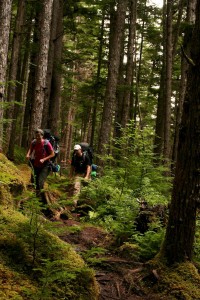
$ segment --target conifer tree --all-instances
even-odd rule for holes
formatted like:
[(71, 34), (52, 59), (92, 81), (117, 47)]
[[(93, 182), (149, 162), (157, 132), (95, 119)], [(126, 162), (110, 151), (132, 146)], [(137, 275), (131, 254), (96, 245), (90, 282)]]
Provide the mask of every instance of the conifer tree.
[(42, 117), (44, 105), (44, 99), (47, 86), (46, 85), (47, 75), (48, 57), (49, 47), (50, 35), (50, 31), (52, 12), (53, 0), (43, 0), (42, 5), (41, 15), (40, 22), (40, 32), (39, 49), (37, 65), (36, 77), (36, 81), (34, 93), (34, 97), (32, 105), (31, 122), (30, 120), (29, 138), (31, 139), (33, 135), (35, 128), (41, 127), (42, 123)]
[(172, 264), (178, 262), (192, 260), (193, 248), (196, 224), (196, 218), (197, 208), (199, 205), (199, 191), (200, 179), (199, 175), (200, 165), (199, 155), (200, 133), (200, 119), (199, 115), (200, 91), (200, 75), (199, 71), (200, 59), (200, 0), (197, 0), (196, 11), (196, 18), (195, 25), (192, 36), (191, 47), (189, 55), (190, 61), (186, 91), (183, 106), (183, 114), (179, 134), (178, 152), (172, 196), (169, 218), (165, 240), (163, 248), (163, 254), (167, 259), (168, 263)]
[(0, 2), (0, 51), (0, 150), (2, 150), (3, 140), (3, 111), (4, 111), (3, 107), (3, 103), (5, 99), (6, 74), (7, 70), (7, 64), (8, 50), (9, 42), (10, 24), (11, 16), (12, 0), (3, 0), (1, 1)]
[(111, 133), (112, 129), (113, 114), (115, 110), (116, 92), (118, 75), (119, 69), (120, 57), (120, 53), (123, 33), (125, 22), (126, 13), (128, 1), (123, 1), (119, 0), (118, 2), (116, 14), (116, 21), (113, 33), (112, 32), (110, 42), (109, 49), (110, 47), (109, 59), (110, 57), (108, 72), (108, 76), (104, 103), (102, 119), (101, 124), (98, 147), (98, 154), (105, 154), (105, 150), (104, 146), (110, 142)]

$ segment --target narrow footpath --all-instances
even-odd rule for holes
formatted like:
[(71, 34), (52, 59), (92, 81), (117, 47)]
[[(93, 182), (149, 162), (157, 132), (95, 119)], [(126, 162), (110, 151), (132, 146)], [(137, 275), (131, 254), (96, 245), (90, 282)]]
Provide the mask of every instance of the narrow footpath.
[[(101, 228), (86, 224), (83, 223), (78, 219), (76, 214), (71, 214), (72, 218), (62, 217), (58, 213), (56, 218), (48, 218), (53, 222), (55, 226), (60, 228), (62, 233), (58, 234), (59, 238), (72, 245), (76, 252), (83, 257), (89, 257), (90, 260), (84, 259), (95, 271), (97, 282), (99, 283), (100, 291), (100, 295), (99, 300), (155, 300), (162, 299), (151, 293), (151, 285), (156, 278), (153, 270), (147, 274), (145, 266), (141, 263), (130, 259), (123, 252), (117, 253), (116, 247), (113, 247), (113, 240), (112, 236)], [(30, 183), (30, 168), (26, 165), (21, 165), (19, 168), (28, 187)], [(149, 281), (149, 288), (145, 287), (142, 280)], [(161, 298), (164, 300), (170, 300), (168, 299)]]

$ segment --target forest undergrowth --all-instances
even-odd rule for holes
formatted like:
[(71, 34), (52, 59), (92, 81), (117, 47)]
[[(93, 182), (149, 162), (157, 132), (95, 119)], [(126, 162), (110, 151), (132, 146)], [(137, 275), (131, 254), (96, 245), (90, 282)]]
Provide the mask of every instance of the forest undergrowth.
[[(164, 237), (167, 220), (168, 208), (165, 202), (149, 205), (150, 201), (146, 201), (145, 192), (149, 199), (153, 199), (150, 190), (156, 198), (157, 196), (148, 180), (144, 181), (142, 201), (134, 198), (128, 191), (122, 192), (112, 185), (110, 174), (104, 177), (95, 180), (83, 187), (79, 199), (78, 204), (75, 208), (73, 204), (73, 199), (70, 194), (70, 185), (64, 170), (63, 174), (52, 174), (49, 178), (46, 193), (48, 201), (48, 211), (45, 217), (53, 222), (53, 232), (62, 240), (72, 245), (76, 252), (81, 256), (88, 266), (94, 269), (96, 278), (100, 288), (99, 300), (108, 299), (119, 299), (123, 300), (140, 299), (199, 299), (199, 288), (197, 283), (199, 282), (198, 265), (198, 255), (196, 257), (196, 267), (189, 263), (176, 266), (172, 268), (166, 266), (159, 258), (159, 251)], [(27, 173), (27, 167), (21, 165), (21, 169), (24, 175), (27, 174), (27, 183), (30, 177)], [(196, 243), (196, 254), (198, 254), (198, 242)]]

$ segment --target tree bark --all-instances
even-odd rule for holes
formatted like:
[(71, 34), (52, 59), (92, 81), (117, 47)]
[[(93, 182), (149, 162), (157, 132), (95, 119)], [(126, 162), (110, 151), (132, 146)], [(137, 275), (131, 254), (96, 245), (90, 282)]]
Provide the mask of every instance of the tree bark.
[(139, 122), (140, 128), (142, 122), (141, 117), (140, 106), (139, 102), (140, 92), (140, 86), (141, 70), (142, 60), (144, 41), (145, 23), (146, 10), (147, 6), (146, 7), (147, 1), (145, 1), (144, 4), (143, 20), (142, 24), (141, 33), (140, 49), (139, 56), (138, 67), (136, 70), (136, 87), (135, 98), (134, 117), (134, 127), (136, 127), (137, 119), (138, 116), (139, 118)]
[[(20, 75), (16, 75), (21, 73), (18, 71), (20, 58), (20, 50), (22, 46), (21, 41), (22, 43), (22, 36), (24, 27), (25, 7), (25, 0), (18, 0), (18, 7), (15, 27), (13, 36), (12, 47), (11, 64), (10, 62), (9, 80), (10, 84), (8, 86), (8, 94), (7, 98), (10, 105), (6, 115), (8, 119), (13, 120), (7, 124), (6, 129), (6, 143), (8, 147), (8, 152), (7, 154), (10, 159), (14, 159), (14, 153), (15, 137), (14, 132), (11, 132), (11, 128), (16, 129), (16, 119), (17, 115), (16, 111), (18, 110), (17, 104), (14, 103), (14, 101), (20, 102), (22, 100), (16, 98), (16, 91), (19, 85)], [(12, 138), (10, 142), (10, 140), (12, 134)]]
[(46, 83), (47, 76), (48, 54), (49, 50), (50, 32), (51, 19), (52, 15), (52, 10), (53, 0), (43, 0), (43, 16), (41, 20), (41, 24), (40, 41), (39, 53), (38, 57), (36, 77), (36, 84), (34, 94), (34, 98), (31, 115), (31, 119), (29, 136), (30, 138), (33, 136), (35, 128), (41, 127), (42, 123), (42, 119), (45, 93), (47, 88)]
[(49, 108), (48, 121), (48, 126), (52, 131), (54, 134), (58, 134), (59, 124), (60, 111), (61, 101), (61, 85), (62, 81), (61, 66), (62, 55), (63, 35), (63, 0), (59, 0), (58, 14), (56, 30), (56, 36), (53, 42), (54, 42), (54, 46), (56, 50), (54, 54), (54, 59), (52, 75), (51, 89), (50, 98)]
[(121, 45), (124, 27), (126, 13), (127, 5), (128, 0), (121, 0), (118, 2), (117, 11), (116, 24), (114, 33), (112, 39), (111, 38), (112, 43), (110, 46), (110, 58), (107, 82), (105, 96), (105, 100), (103, 110), (102, 120), (99, 138), (98, 149), (98, 153), (102, 155), (106, 152), (104, 146), (109, 143), (111, 134), (113, 115), (115, 108), (116, 93), (118, 74), (119, 69), (120, 55)]
[(199, 194), (200, 178), (199, 174), (200, 166), (200, 112), (199, 108), (200, 98), (200, 75), (199, 71), (200, 63), (200, 0), (197, 0), (196, 13), (196, 20), (192, 38), (190, 57), (192, 61), (188, 71), (188, 79), (186, 91), (183, 108), (183, 113), (179, 135), (178, 154), (172, 195), (172, 199), (170, 207), (169, 219), (162, 253), (166, 257), (169, 264), (186, 261), (192, 259), (193, 247), (196, 223), (196, 213), (197, 207), (200, 203), (199, 198)]
[(53, 0), (52, 17), (51, 25), (50, 30), (50, 39), (49, 48), (48, 59), (47, 74), (46, 91), (45, 89), (44, 100), (42, 122), (42, 128), (47, 128), (49, 109), (49, 104), (51, 88), (52, 77), (53, 69), (54, 58), (55, 50), (55, 46), (54, 42), (56, 39), (57, 23), (59, 8), (59, 1)]
[(24, 114), (23, 119), (22, 145), (26, 149), (30, 142), (30, 139), (34, 137), (33, 136), (29, 137), (30, 127), (30, 123), (32, 111), (32, 107), (34, 100), (34, 93), (36, 82), (36, 70), (38, 59), (38, 55), (39, 55), (38, 51), (39, 39), (40, 41), (39, 27), (40, 23), (39, 20), (41, 17), (41, 10), (40, 5), (35, 6), (37, 5), (32, 4), (29, 21), (29, 25), (26, 26), (30, 27), (30, 29), (33, 36), (30, 45), (29, 63), (28, 82), (26, 97), (26, 102)]
[(47, 82), (47, 88), (45, 92), (44, 104), (42, 122), (42, 128), (49, 128), (55, 134), (58, 130), (58, 125), (60, 106), (60, 99), (61, 79), (61, 75), (60, 77), (61, 72), (59, 71), (60, 67), (62, 51), (63, 24), (63, 0), (54, 0), (53, 5), (53, 9), (51, 27), (51, 32), (49, 54), (48, 59)]
[(122, 127), (126, 127), (126, 125), (129, 120), (130, 112), (129, 114), (130, 108), (130, 101), (131, 93), (133, 78), (133, 72), (134, 72), (133, 68), (134, 64), (133, 62), (135, 49), (134, 48), (135, 43), (136, 27), (136, 20), (137, 4), (137, 0), (131, 0), (130, 3), (130, 11), (129, 36), (128, 43), (127, 62), (126, 73), (125, 86), (124, 99), (123, 104), (122, 123)]
[(162, 21), (163, 41), (163, 58), (162, 60), (163, 64), (161, 72), (160, 81), (160, 87), (158, 96), (158, 100), (156, 118), (155, 134), (154, 145), (154, 162), (157, 163), (162, 155), (163, 155), (164, 135), (164, 117), (163, 119), (164, 113), (164, 103), (165, 87), (165, 83), (166, 71), (165, 73), (166, 67), (166, 42), (165, 44), (166, 36), (166, 13), (167, 15), (166, 6), (166, 0), (163, 1)]
[(167, 162), (170, 158), (171, 142), (170, 144), (171, 133), (170, 135), (171, 117), (171, 97), (172, 89), (171, 85), (172, 75), (172, 49), (173, 51), (172, 44), (172, 0), (167, 0), (167, 10), (166, 31), (166, 48), (165, 46), (166, 52), (166, 69), (165, 84), (164, 105), (164, 141), (163, 152), (164, 160)]
[[(182, 53), (181, 62), (181, 77), (179, 93), (179, 97), (176, 112), (176, 118), (175, 129), (173, 147), (172, 158), (173, 166), (173, 170), (176, 164), (178, 152), (177, 153), (178, 147), (179, 133), (179, 129), (181, 120), (183, 105), (183, 103), (185, 95), (187, 80), (188, 63), (184, 55)], [(187, 12), (186, 22), (190, 24), (194, 24), (195, 20), (195, 12), (196, 0), (188, 1)], [(183, 45), (184, 50), (186, 54), (188, 53), (191, 46), (191, 30), (187, 30), (185, 33)]]
[(100, 77), (102, 61), (103, 43), (104, 29), (105, 17), (105, 13), (103, 10), (102, 16), (102, 20), (101, 24), (100, 35), (99, 40), (100, 40), (98, 52), (98, 62), (96, 80), (95, 85), (94, 90), (95, 88), (94, 95), (94, 101), (92, 117), (92, 124), (91, 133), (90, 144), (93, 148), (94, 143), (94, 139), (96, 127), (96, 122), (97, 108), (99, 95), (100, 81)]
[(7, 62), (8, 50), (9, 40), (10, 24), (11, 16), (12, 0), (1, 0), (0, 3), (0, 55), (0, 151), (2, 151), (3, 139), (3, 113), (4, 111), (3, 104), (5, 96), (6, 73), (7, 71)]

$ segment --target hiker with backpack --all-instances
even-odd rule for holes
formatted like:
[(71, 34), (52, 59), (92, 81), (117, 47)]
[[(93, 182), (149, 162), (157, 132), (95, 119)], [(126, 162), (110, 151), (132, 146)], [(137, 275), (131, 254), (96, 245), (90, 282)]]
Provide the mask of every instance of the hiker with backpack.
[(55, 155), (53, 148), (51, 144), (48, 140), (43, 139), (44, 134), (43, 130), (39, 129), (35, 129), (35, 138), (31, 143), (30, 147), (27, 153), (26, 157), (30, 162), (31, 167), (32, 167), (34, 175), (34, 182), (36, 186), (36, 191), (37, 195), (41, 195), (41, 191), (44, 187), (44, 184), (46, 179), (50, 172), (49, 163), (50, 165), (50, 159), (54, 157)]
[[(81, 183), (82, 179), (88, 180), (90, 179), (91, 167), (92, 164), (91, 159), (87, 151), (83, 149), (80, 144), (76, 144), (74, 147), (74, 151), (72, 157), (70, 172), (69, 177), (70, 175), (70, 179), (74, 178), (73, 191), (73, 195), (76, 196), (80, 193), (81, 189)], [(74, 200), (74, 203), (77, 204), (77, 200), (78, 199)]]
[(54, 163), (56, 160), (60, 150), (59, 143), (59, 137), (56, 135), (54, 135), (52, 134), (50, 129), (45, 129), (43, 130), (44, 134), (43, 138), (46, 140), (48, 140), (51, 144), (53, 148), (55, 155), (52, 159), (51, 157), (51, 161)]

